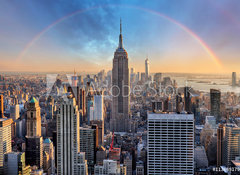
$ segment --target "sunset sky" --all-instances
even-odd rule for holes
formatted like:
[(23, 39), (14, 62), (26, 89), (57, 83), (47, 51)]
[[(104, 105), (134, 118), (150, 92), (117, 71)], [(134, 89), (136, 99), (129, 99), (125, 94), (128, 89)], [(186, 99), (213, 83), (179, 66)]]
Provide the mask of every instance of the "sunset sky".
[(130, 67), (134, 67), (136, 71), (144, 71), (144, 60), (148, 54), (150, 65), (150, 72), (222, 73), (226, 73), (234, 71), (240, 72), (240, 1), (238, 0), (165, 0), (122, 0), (118, 1), (114, 0), (73, 0), (69, 1), (65, 0), (58, 1), (54, 0), (0, 0), (0, 71), (38, 71), (40, 72), (71, 71), (75, 68), (77, 72), (97, 72), (103, 69), (110, 70), (112, 67), (112, 61), (114, 52), (118, 44), (119, 26), (119, 21), (121, 16), (123, 31), (123, 40), (124, 46), (128, 53)]

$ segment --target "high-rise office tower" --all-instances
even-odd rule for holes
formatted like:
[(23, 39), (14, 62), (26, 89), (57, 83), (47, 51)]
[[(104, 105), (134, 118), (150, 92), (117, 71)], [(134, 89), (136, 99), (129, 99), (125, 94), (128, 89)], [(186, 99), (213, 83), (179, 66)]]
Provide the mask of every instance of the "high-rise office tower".
[(103, 166), (102, 166), (99, 165), (95, 166), (94, 170), (94, 174), (97, 175), (101, 175), (105, 174), (103, 175), (108, 174), (106, 175), (115, 174), (120, 174), (120, 167), (118, 167), (118, 165), (117, 161), (111, 160), (104, 160), (103, 162)]
[(85, 116), (86, 110), (85, 105), (86, 107), (85, 99), (86, 101), (85, 94), (85, 90), (79, 86), (75, 87), (71, 86), (68, 87), (68, 92), (71, 92), (73, 96), (76, 100), (76, 103), (78, 107), (78, 110), (81, 111), (82, 115)]
[(142, 72), (141, 75), (141, 81), (144, 82), (146, 81), (146, 77), (145, 73)]
[(136, 78), (136, 82), (140, 81), (140, 72), (137, 72)]
[(54, 98), (51, 96), (49, 96), (47, 100), (46, 113), (46, 119), (52, 119), (53, 118), (54, 108)]
[(12, 152), (4, 154), (4, 174), (9, 175), (29, 175), (31, 170), (29, 165), (27, 166), (26, 167), (25, 158), (25, 153), (23, 152)]
[(75, 69), (74, 70), (74, 75), (71, 77), (72, 81), (72, 87), (76, 87), (78, 83), (78, 78), (76, 74)]
[(30, 137), (26, 136), (26, 162), (27, 164), (32, 166), (36, 165), (37, 167), (41, 169), (43, 165), (43, 138), (40, 136)]
[(4, 118), (4, 104), (3, 95), (0, 95), (0, 118)]
[(103, 106), (103, 97), (102, 92), (96, 92), (96, 94), (94, 96), (94, 120), (97, 120), (102, 121), (103, 119), (103, 109), (104, 111)]
[(126, 175), (132, 175), (132, 169), (133, 165), (132, 162), (133, 164), (132, 156), (128, 153), (124, 155), (124, 159), (123, 162), (126, 167)]
[(162, 80), (162, 73), (158, 73), (154, 74), (154, 80), (158, 85)]
[(78, 78), (78, 86), (81, 86), (83, 83), (82, 76), (79, 75)]
[(155, 112), (162, 112), (164, 109), (164, 102), (162, 101), (153, 101), (152, 104), (152, 111)]
[(124, 164), (120, 164), (120, 175), (127, 175), (127, 168)]
[(148, 151), (148, 174), (154, 175), (165, 174), (192, 174), (194, 173), (194, 118), (193, 114), (172, 114), (152, 113), (148, 113), (148, 146), (147, 144)]
[(222, 158), (222, 165), (226, 166), (227, 167), (231, 167), (232, 163), (231, 161), (236, 159), (235, 158), (240, 156), (240, 127), (239, 127), (235, 124), (227, 124), (223, 127), (224, 134), (223, 132), (224, 139), (223, 137)]
[(91, 125), (97, 125), (98, 127), (98, 145), (103, 145), (104, 137), (104, 127), (103, 110), (104, 110), (103, 107), (104, 103), (103, 102), (103, 97), (101, 92), (96, 92), (94, 96), (94, 104), (93, 115), (93, 119), (90, 121)]
[(111, 125), (110, 123), (111, 128), (110, 128), (113, 132), (113, 130), (117, 132), (128, 132), (129, 130), (128, 124), (129, 118), (129, 77), (128, 58), (128, 54), (124, 48), (123, 47), (122, 33), (121, 20), (120, 22), (120, 30), (119, 41), (119, 45), (114, 54), (113, 64), (112, 75), (112, 94), (113, 98), (112, 111)]
[(93, 92), (94, 92), (93, 88), (91, 86), (90, 82), (87, 82), (86, 93), (86, 116), (85, 121), (89, 126), (90, 122), (90, 118), (91, 108), (94, 109), (92, 108), (94, 105), (94, 96)]
[(27, 127), (27, 135), (28, 137), (33, 136), (41, 136), (41, 113), (39, 103), (36, 99), (35, 97), (32, 97), (27, 105), (27, 119), (26, 123)]
[(146, 76), (145, 78), (146, 82), (149, 78), (149, 62), (148, 58), (146, 58), (145, 63), (145, 76)]
[(85, 90), (81, 88), (78, 86), (77, 89), (77, 103), (79, 111), (81, 110), (82, 111), (82, 115), (85, 116), (85, 112), (86, 114), (85, 109), (86, 111), (85, 106), (86, 106), (85, 101)]
[(11, 138), (11, 125), (13, 121), (11, 120), (13, 119), (1, 118), (0, 119), (0, 174), (3, 174), (3, 162), (4, 154), (8, 153), (12, 151)]
[(98, 144), (99, 146), (104, 144), (104, 121), (102, 120), (92, 120), (91, 122), (91, 126), (96, 125), (97, 125), (98, 131)]
[(79, 154), (78, 152), (78, 174), (81, 175), (88, 175), (88, 169), (87, 160), (85, 158), (85, 153), (84, 152), (80, 152)]
[(210, 89), (210, 97), (211, 115), (215, 117), (216, 117), (217, 122), (219, 122), (221, 118), (220, 113), (221, 96), (221, 94), (220, 90), (212, 89)]
[(237, 85), (237, 81), (236, 72), (232, 72), (232, 86), (236, 86)]
[(222, 165), (222, 160), (223, 144), (223, 125), (221, 124), (220, 123), (217, 129), (217, 167), (223, 166)]
[(191, 87), (184, 87), (184, 101), (185, 111), (189, 113), (191, 112), (191, 95), (190, 91)]
[(49, 157), (48, 164), (47, 162), (48, 166), (46, 167), (48, 167), (46, 172), (49, 174), (54, 174), (55, 170), (55, 164), (54, 149), (53, 142), (48, 138), (44, 140), (43, 143), (43, 150)]
[(96, 164), (98, 165), (102, 165), (103, 164), (103, 160), (107, 158), (107, 152), (106, 148), (102, 147), (104, 146), (100, 146), (97, 148), (96, 155)]
[(70, 175), (74, 175), (78, 173), (77, 160), (78, 152), (80, 152), (80, 145), (79, 124), (79, 114), (75, 99), (74, 98), (70, 98), (66, 101), (59, 101), (60, 105), (58, 110), (57, 119), (57, 174), (61, 174), (62, 175), (66, 174)]
[(137, 162), (136, 167), (136, 175), (144, 175), (144, 166), (142, 162)]
[(181, 94), (180, 93), (176, 95), (176, 112), (178, 113), (182, 112), (181, 106), (182, 100)]
[(43, 162), (43, 139), (41, 136), (41, 116), (39, 102), (33, 97), (32, 96), (28, 104), (27, 105), (27, 110), (26, 127), (27, 131), (26, 138), (26, 163), (32, 166), (36, 165), (38, 168), (42, 168)]
[(13, 120), (14, 121), (18, 119), (19, 117), (19, 105), (17, 104), (13, 104), (15, 105), (10, 106), (10, 116)]
[(98, 130), (96, 124), (94, 127), (94, 125), (90, 128), (88, 128), (80, 127), (80, 150), (81, 152), (85, 152), (86, 159), (88, 163), (88, 165), (89, 173), (93, 173), (94, 169), (94, 166), (96, 162), (96, 149), (98, 146)]
[[(134, 68), (131, 68), (130, 79), (130, 84), (133, 85), (134, 82), (135, 84), (136, 73), (135, 75)], [(131, 87), (132, 87), (133, 86), (131, 86)]]

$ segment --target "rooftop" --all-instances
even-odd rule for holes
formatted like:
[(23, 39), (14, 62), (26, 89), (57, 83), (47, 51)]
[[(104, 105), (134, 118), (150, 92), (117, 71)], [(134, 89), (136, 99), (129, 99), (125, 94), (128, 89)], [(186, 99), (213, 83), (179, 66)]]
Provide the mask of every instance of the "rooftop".
[(176, 120), (192, 120), (194, 119), (194, 115), (192, 114), (184, 114), (168, 113), (148, 113), (148, 120), (153, 120), (157, 119), (155, 120), (161, 119)]
[(35, 97), (31, 97), (30, 102), (31, 103), (38, 103), (38, 102)]
[(43, 143), (51, 143), (51, 140), (48, 138), (46, 138)]

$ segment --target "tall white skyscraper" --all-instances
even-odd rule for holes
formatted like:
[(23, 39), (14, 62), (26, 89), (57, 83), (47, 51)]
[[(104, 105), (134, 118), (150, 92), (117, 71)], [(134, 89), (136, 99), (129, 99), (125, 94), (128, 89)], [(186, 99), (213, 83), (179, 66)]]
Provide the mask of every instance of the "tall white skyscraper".
[(103, 96), (101, 92), (96, 92), (96, 94), (94, 96), (94, 105), (93, 116), (94, 116), (92, 120), (90, 121), (91, 125), (97, 125), (98, 127), (98, 144), (101, 145), (103, 144), (104, 140), (104, 121), (103, 114), (104, 110), (103, 105), (104, 105), (103, 100)]
[(149, 62), (148, 58), (146, 58), (145, 63), (145, 76), (146, 76), (145, 78), (146, 82), (149, 78)]
[(4, 155), (4, 154), (8, 153), (12, 151), (11, 138), (11, 125), (13, 121), (11, 120), (13, 119), (1, 118), (0, 119), (0, 174), (3, 174), (3, 165), (4, 159), (3, 161)]
[(80, 152), (80, 146), (79, 125), (79, 114), (75, 99), (74, 98), (70, 98), (66, 101), (61, 101), (57, 116), (57, 174), (64, 175), (66, 174), (70, 175), (74, 175), (78, 174), (78, 152)]
[(96, 120), (101, 121), (103, 120), (103, 97), (101, 93), (94, 95), (94, 119), (92, 120)]
[(175, 114), (149, 113), (148, 116), (148, 174), (154, 175), (165, 174), (194, 174), (194, 118), (193, 114)]

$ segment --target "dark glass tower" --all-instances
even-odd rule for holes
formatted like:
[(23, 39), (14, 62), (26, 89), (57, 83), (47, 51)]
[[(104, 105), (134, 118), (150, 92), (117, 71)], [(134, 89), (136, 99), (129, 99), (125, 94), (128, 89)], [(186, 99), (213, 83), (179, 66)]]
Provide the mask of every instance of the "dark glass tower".
[(212, 89), (210, 89), (210, 94), (211, 110), (211, 115), (216, 117), (216, 120), (219, 121), (220, 121), (221, 116), (220, 115), (220, 108), (221, 98), (221, 94), (220, 90)]

